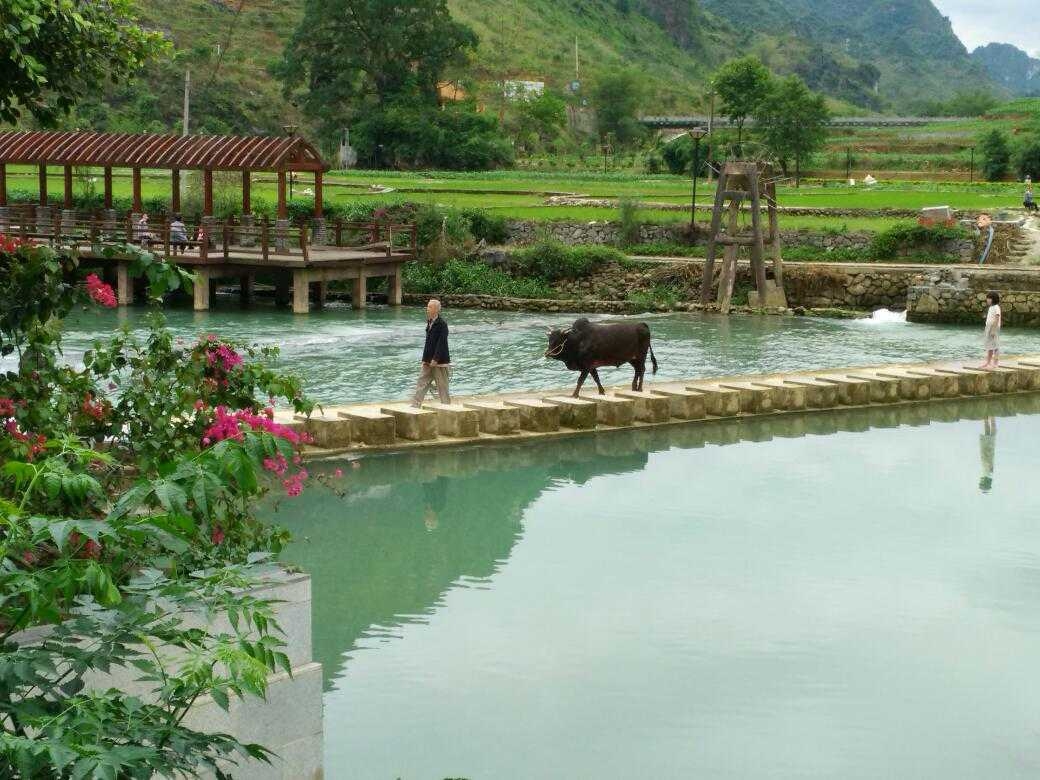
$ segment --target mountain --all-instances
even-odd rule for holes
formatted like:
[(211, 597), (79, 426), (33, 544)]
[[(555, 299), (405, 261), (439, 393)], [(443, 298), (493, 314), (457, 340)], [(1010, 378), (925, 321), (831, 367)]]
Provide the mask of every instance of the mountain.
[(993, 80), (1017, 96), (1033, 96), (1040, 95), (1040, 60), (1030, 57), (1027, 53), (1013, 45), (1002, 43), (991, 43), (973, 50), (971, 57), (984, 67)]
[[(466, 66), (448, 75), (493, 111), (504, 101), (499, 85), (503, 79), (538, 80), (563, 93), (575, 79), (582, 84), (575, 99), (580, 101), (600, 73), (625, 66), (641, 73), (646, 113), (703, 111), (708, 76), (726, 60), (749, 53), (758, 55), (778, 74), (798, 73), (811, 87), (833, 98), (839, 110), (904, 112), (973, 88), (1000, 91), (980, 61), (970, 56), (930, 0), (718, 0), (447, 0), (452, 14), (475, 29), (481, 42)], [(163, 31), (174, 44), (172, 56), (149, 67), (136, 84), (110, 89), (103, 100), (85, 103), (68, 125), (113, 130), (173, 130), (179, 126), (184, 71), (192, 72), (192, 130), (200, 132), (280, 132), (284, 124), (308, 125), (293, 102), (285, 99), (273, 71), (302, 12), (303, 0), (178, 0), (174, 14), (168, 0), (137, 0), (142, 24)]]
[[(954, 93), (994, 87), (993, 83), (983, 66), (974, 60), (954, 33), (950, 21), (928, 0), (746, 0), (737, 4), (730, 0), (701, 0), (705, 10), (729, 22), (743, 45), (764, 51), (763, 60), (778, 70), (787, 68), (799, 73), (810, 64), (832, 61), (864, 76), (876, 71), (874, 91), (882, 106), (899, 111), (911, 110), (924, 103), (951, 97)], [(836, 87), (805, 74), (809, 84), (834, 94)]]

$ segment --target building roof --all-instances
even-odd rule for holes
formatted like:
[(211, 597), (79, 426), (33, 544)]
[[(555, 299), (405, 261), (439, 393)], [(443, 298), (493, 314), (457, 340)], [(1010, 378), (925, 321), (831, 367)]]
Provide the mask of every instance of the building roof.
[(85, 131), (19, 131), (0, 133), (0, 163), (96, 166), (192, 170), (197, 169), (268, 171), (323, 171), (328, 169), (317, 150), (302, 137), (175, 135), (89, 132)]

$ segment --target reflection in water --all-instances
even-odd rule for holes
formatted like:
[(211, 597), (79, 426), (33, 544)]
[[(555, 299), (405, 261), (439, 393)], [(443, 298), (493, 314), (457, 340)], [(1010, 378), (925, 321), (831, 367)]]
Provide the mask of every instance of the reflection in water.
[(992, 489), (993, 481), (996, 435), (996, 419), (992, 416), (986, 416), (984, 420), (983, 432), (979, 438), (980, 457), (982, 468), (982, 475), (979, 482), (979, 487), (982, 492), (987, 493)]
[[(1040, 425), (1040, 396), (1021, 396), (637, 429), (542, 442), (366, 457), (348, 475), (346, 500), (311, 490), (275, 516), (298, 537), (286, 556), (313, 574), (315, 656), (325, 667), (328, 777), (823, 777), (976, 776), (1029, 776), (1007, 771), (1009, 754), (1035, 769), (1040, 753), (1029, 743), (1040, 714), (1012, 677), (1032, 683), (1028, 664), (1040, 649), (1040, 621), (1033, 596), (1040, 581), (1040, 534), (1024, 522), (1037, 500), (1014, 489)], [(1002, 484), (983, 499), (975, 487), (977, 424), (984, 477), (991, 477), (997, 417), (1002, 427)], [(999, 510), (983, 525), (975, 499)], [(933, 727), (908, 741), (904, 735), (922, 721)], [(974, 696), (972, 708), (956, 708), (964, 696)]]

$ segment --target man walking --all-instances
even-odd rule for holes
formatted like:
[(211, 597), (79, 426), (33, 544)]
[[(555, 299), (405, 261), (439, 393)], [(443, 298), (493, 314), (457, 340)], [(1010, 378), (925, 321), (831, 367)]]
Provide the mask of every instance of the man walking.
[(422, 359), (422, 366), (413, 401), (413, 407), (420, 407), (431, 383), (436, 383), (440, 402), (446, 404), (451, 402), (448, 388), (450, 376), (450, 358), (448, 346), (448, 325), (440, 315), (441, 305), (439, 300), (431, 299), (427, 305), (426, 339)]

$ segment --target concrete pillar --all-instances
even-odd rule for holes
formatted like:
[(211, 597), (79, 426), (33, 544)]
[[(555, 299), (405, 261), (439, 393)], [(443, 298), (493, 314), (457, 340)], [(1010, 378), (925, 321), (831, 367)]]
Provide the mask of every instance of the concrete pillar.
[(389, 278), (389, 296), (388, 303), (393, 306), (398, 306), (402, 305), (403, 299), (403, 274), (399, 266), (395, 274)]
[(36, 214), (36, 226), (37, 232), (47, 235), (52, 231), (53, 225), (53, 214), (50, 205), (37, 205), (35, 210)]
[(289, 272), (280, 270), (277, 274), (275, 284), (275, 300), (276, 306), (284, 306), (288, 304), (290, 296), (289, 294), (290, 278)]
[(194, 295), (194, 311), (207, 311), (210, 307), (210, 271), (206, 268), (197, 268), (195, 273), (196, 277), (193, 291)]
[(307, 271), (303, 270), (297, 270), (293, 272), (293, 307), (292, 309), (294, 314), (307, 314), (309, 311), (309, 275)]
[(119, 262), (116, 269), (117, 289), (117, 298), (119, 306), (126, 306), (133, 303), (133, 289), (128, 267), (127, 262)]
[(274, 243), (276, 251), (283, 252), (287, 251), (288, 247), (288, 232), (290, 225), (288, 218), (278, 218), (275, 223), (275, 241)]
[(238, 243), (244, 247), (254, 247), (257, 243), (257, 239), (255, 223), (255, 219), (253, 215), (248, 213), (242, 213), (240, 220), (240, 229), (238, 235)]
[(240, 299), (241, 303), (246, 304), (251, 302), (253, 298), (254, 286), (254, 276), (250, 274), (240, 276)]
[(360, 309), (365, 308), (367, 288), (367, 281), (363, 274), (353, 280), (352, 305), (353, 309)]
[(60, 211), (61, 227), (61, 231), (64, 236), (69, 236), (74, 232), (77, 213), (75, 209), (71, 208), (65, 208)]
[(312, 221), (312, 234), (310, 238), (311, 245), (316, 246), (323, 246), (328, 243), (327, 228), (325, 217), (314, 217)]

